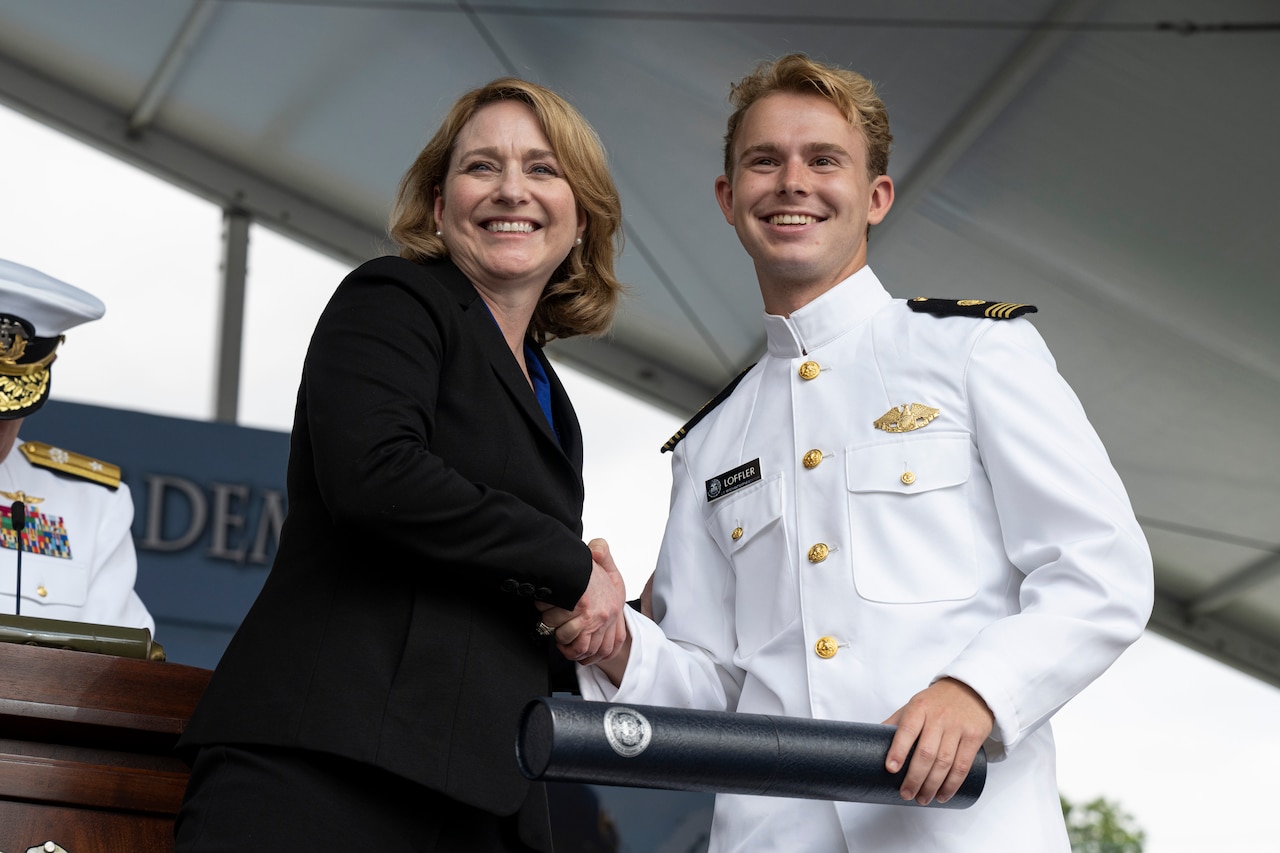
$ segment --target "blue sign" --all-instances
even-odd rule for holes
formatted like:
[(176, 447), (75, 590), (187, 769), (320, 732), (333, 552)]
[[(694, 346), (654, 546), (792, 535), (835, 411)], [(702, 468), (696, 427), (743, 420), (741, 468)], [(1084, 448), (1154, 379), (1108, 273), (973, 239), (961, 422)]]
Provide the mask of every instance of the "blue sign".
[(22, 426), (22, 439), (46, 442), (120, 466), (123, 480), (131, 490), (135, 508), (133, 535), (138, 558), (137, 592), (156, 620), (155, 639), (164, 646), (169, 661), (212, 669), (260, 590), (273, 558), (286, 508), (285, 477), (289, 445), (289, 434), (55, 401), (50, 401)]

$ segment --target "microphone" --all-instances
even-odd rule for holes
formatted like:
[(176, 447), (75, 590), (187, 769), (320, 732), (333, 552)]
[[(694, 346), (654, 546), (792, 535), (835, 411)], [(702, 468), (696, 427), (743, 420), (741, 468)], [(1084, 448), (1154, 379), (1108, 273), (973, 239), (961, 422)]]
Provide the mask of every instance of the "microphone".
[(21, 579), (23, 546), (22, 533), (25, 528), (25, 504), (20, 499), (11, 504), (11, 523), (16, 536), (17, 556), (16, 572), (17, 578), (15, 594), (15, 615), (20, 615), (21, 599)]

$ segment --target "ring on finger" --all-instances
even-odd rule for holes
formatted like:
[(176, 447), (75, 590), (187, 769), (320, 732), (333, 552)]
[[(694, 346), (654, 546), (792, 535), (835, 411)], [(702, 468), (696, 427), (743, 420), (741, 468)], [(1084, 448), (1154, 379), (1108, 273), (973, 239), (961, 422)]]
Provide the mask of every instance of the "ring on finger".
[(543, 637), (550, 637), (555, 635), (556, 628), (549, 626), (540, 620), (535, 628), (537, 634)]

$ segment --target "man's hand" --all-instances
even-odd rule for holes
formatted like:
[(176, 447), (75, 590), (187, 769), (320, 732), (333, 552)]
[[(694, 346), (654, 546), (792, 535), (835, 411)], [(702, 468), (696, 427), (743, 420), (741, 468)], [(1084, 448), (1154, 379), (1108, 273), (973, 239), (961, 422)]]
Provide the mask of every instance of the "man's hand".
[(902, 798), (926, 805), (935, 798), (940, 802), (947, 802), (959, 789), (971, 768), (976, 754), (993, 730), (994, 716), (982, 698), (965, 683), (945, 677), (918, 694), (884, 722), (898, 727), (886, 760), (886, 769), (891, 773), (899, 772), (914, 742), (915, 748), (900, 793)]
[(625, 644), (627, 632), (621, 609), (625, 606), (625, 583), (612, 558), (605, 539), (594, 539), (589, 544), (593, 557), (593, 570), (587, 588), (571, 612), (545, 603), (538, 603), (543, 623), (554, 629), (554, 638), (564, 656), (570, 660), (589, 665), (611, 659), (621, 651)]

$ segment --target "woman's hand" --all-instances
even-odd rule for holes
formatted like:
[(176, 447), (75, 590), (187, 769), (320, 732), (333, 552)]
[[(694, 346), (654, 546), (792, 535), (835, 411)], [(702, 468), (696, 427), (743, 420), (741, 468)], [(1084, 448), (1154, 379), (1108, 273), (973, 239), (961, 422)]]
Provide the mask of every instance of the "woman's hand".
[(564, 656), (583, 665), (591, 665), (614, 658), (626, 647), (627, 631), (622, 611), (625, 606), (625, 583), (612, 558), (606, 540), (594, 539), (589, 544), (593, 557), (593, 569), (587, 588), (572, 611), (539, 602), (543, 623), (554, 629), (554, 638)]

